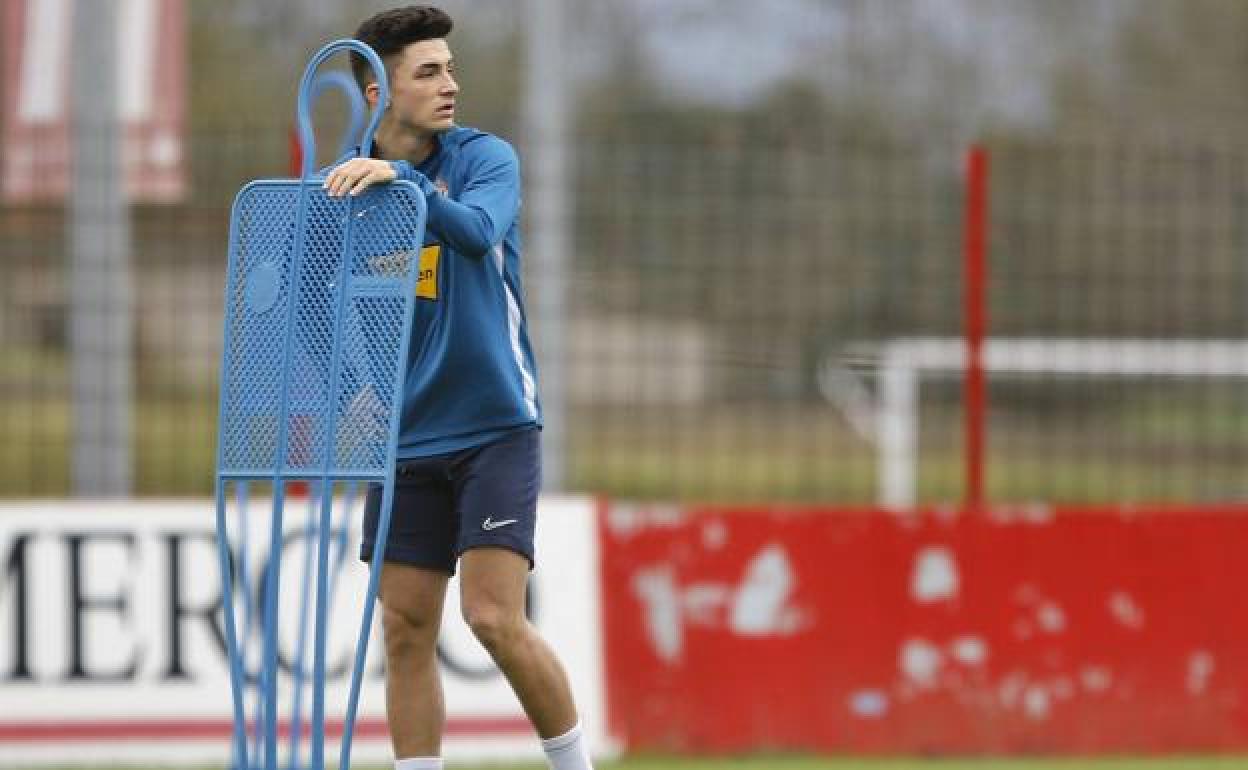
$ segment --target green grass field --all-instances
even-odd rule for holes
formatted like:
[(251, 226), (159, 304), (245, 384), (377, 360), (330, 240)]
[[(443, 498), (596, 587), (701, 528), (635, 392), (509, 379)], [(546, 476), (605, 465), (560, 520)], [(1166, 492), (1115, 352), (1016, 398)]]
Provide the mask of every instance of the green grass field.
[[(770, 757), (695, 759), (682, 758), (640, 757), (597, 765), (597, 770), (964, 770), (1229, 770), (1248, 766), (1248, 757), (1218, 757), (1133, 758), (1129, 757), (1102, 759), (1073, 758), (1065, 759), (862, 759)], [(447, 770), (546, 770), (545, 764), (501, 764), (471, 765), (451, 763)], [(86, 766), (46, 768), (40, 770), (83, 770)], [(169, 770), (161, 767), (150, 766), (132, 770)], [(361, 767), (360, 770), (388, 770), (384, 768)]]
[[(690, 500), (736, 503), (791, 503), (836, 501), (844, 505), (870, 504), (877, 492), (873, 449), (854, 442), (831, 409), (789, 412), (775, 419), (773, 440), (765, 443), (744, 435), (734, 414), (703, 410), (694, 415), (699, 426), (675, 432), (679, 415), (663, 413), (602, 417), (575, 422), (569, 438), (576, 447), (568, 472), (569, 487), (625, 499)], [(1181, 502), (1221, 497), (1240, 500), (1244, 491), (1241, 453), (1220, 457), (1191, 448), (1187, 463), (1167, 455), (1166, 473), (1157, 473), (1158, 455), (1141, 449), (1115, 454), (1075, 453), (1056, 445), (1061, 434), (1043, 441), (1038, 437), (994, 448), (989, 465), (988, 492), (991, 499), (1101, 502), (1136, 500)], [(215, 464), (216, 408), (208, 397), (173, 393), (137, 401), (134, 414), (134, 490), (140, 496), (211, 496)], [(62, 394), (45, 398), (19, 396), (0, 401), (0, 423), (8, 428), (11, 441), (0, 449), (0, 497), (58, 497), (70, 494), (71, 410)], [(955, 443), (922, 449), (917, 482), (920, 501), (959, 500), (964, 469)], [(937, 436), (949, 433), (948, 420), (928, 419), (924, 429)], [(811, 446), (799, 436), (819, 436), (820, 445)], [(1115, 428), (1099, 431), (1113, 436)]]
[[(877, 497), (876, 448), (855, 435), (838, 411), (826, 403), (763, 401), (748, 403), (709, 403), (698, 406), (580, 406), (568, 414), (568, 489), (625, 499), (743, 503), (808, 503), (868, 504)], [(1248, 494), (1243, 472), (1248, 401), (1238, 386), (1220, 389), (1176, 390), (1159, 410), (1156, 391), (1147, 389), (1098, 408), (1038, 414), (1019, 409), (994, 416), (986, 480), (988, 498), (999, 501), (1100, 502), (1238, 500)], [(61, 497), (69, 494), (73, 420), (67, 356), (64, 352), (7, 347), (0, 350), (0, 425), (5, 425), (8, 442), (0, 446), (0, 497)], [(215, 467), (217, 407), (213, 381), (191, 383), (149, 361), (136, 368), (133, 432), (134, 492), (140, 496), (211, 496)], [(948, 398), (924, 406), (916, 485), (918, 500), (932, 504), (961, 499), (965, 470), (961, 451), (962, 411)]]
[[(1248, 759), (1243, 757), (1142, 759), (1132, 758), (1096, 759), (853, 759), (812, 758), (763, 758), (717, 759), (638, 758), (599, 766), (597, 770), (956, 770), (1091, 770), (1205, 770), (1243, 768)], [(469, 766), (452, 765), (448, 770), (545, 770), (545, 765)]]

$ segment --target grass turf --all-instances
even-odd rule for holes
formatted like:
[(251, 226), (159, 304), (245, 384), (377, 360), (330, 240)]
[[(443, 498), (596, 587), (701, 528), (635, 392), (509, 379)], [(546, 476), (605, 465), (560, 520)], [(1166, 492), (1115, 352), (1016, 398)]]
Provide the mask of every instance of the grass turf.
[[(1032, 758), (1024, 759), (1002, 758), (949, 758), (933, 759), (911, 758), (871, 758), (772, 757), (761, 756), (733, 758), (692, 758), (634, 757), (597, 765), (597, 770), (1225, 770), (1248, 767), (1248, 756), (1228, 756), (1144, 758), (1128, 757), (1098, 758)], [(510, 764), (475, 764), (449, 763), (446, 770), (547, 770), (544, 763)], [(96, 768), (101, 765), (77, 765), (57, 768), (42, 766), (39, 770), (84, 770), (89, 767)], [(126, 770), (175, 770), (171, 767), (125, 765)], [(358, 766), (358, 770), (390, 770), (382, 767)], [(9, 767), (1, 760), (0, 766)]]

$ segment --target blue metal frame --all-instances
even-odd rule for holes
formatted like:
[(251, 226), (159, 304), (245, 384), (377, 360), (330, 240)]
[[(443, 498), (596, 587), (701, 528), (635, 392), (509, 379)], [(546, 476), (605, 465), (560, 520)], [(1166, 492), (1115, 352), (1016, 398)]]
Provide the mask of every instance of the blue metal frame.
[(315, 104), (325, 92), (335, 88), (342, 93), (347, 102), (348, 125), (338, 145), (337, 157), (342, 157), (354, 152), (363, 144), (366, 138), (363, 134), (366, 116), (368, 111), (366, 102), (353, 78), (343, 70), (332, 70), (316, 74), (310, 87), (309, 104)]
[[(329, 199), (314, 170), (316, 151), (310, 116), (311, 102), (327, 87), (345, 87), (343, 78), (314, 77), (317, 69), (327, 58), (348, 49), (366, 57), (381, 89), (379, 101), (362, 133), (355, 101), (348, 139), (358, 138), (354, 154), (367, 157), (390, 96), (384, 66), (374, 50), (356, 40), (338, 40), (323, 47), (310, 59), (299, 85), (297, 119), (304, 160), (300, 180), (256, 180), (240, 190), (232, 208), (222, 362), (216, 485), (216, 521), (234, 721), (232, 766), (238, 770), (279, 770), (279, 609), (287, 483), (308, 482), (312, 489), (304, 535), (308, 539), (296, 619), (296, 653), (291, 664), (292, 708), (287, 767), (299, 770), (305, 687), (312, 687), (309, 770), (324, 770), (326, 649), (332, 587), (347, 559), (346, 523), (335, 527), (333, 516), (335, 483), (346, 482), (343, 511), (352, 511), (358, 482), (382, 483), (381, 513), (355, 654), (338, 766), (347, 770), (384, 548), (389, 529), (403, 389), (426, 212), (423, 194), (409, 182), (397, 182), (343, 199)], [(267, 543), (267, 569), (255, 576), (247, 533), (251, 482), (271, 483), (272, 504)], [(374, 436), (345, 403), (345, 395), (360, 384), (358, 396), (368, 389), (384, 406), (385, 436)], [(248, 648), (257, 624), (263, 638), (254, 704), (248, 715)], [(238, 568), (236, 573), (227, 500), (230, 483), (236, 493)], [(316, 582), (310, 683), (306, 663), (310, 583)], [(373, 276), (360, 264), (398, 254), (400, 267), (378, 268)], [(398, 346), (364, 335), (369, 323), (398, 335)], [(348, 439), (372, 448), (363, 459), (341, 446)], [(313, 438), (295, 433), (301, 418), (313, 425)], [(256, 579), (263, 579), (263, 597), (255, 607), (252, 597)], [(243, 599), (242, 636), (234, 597), (240, 588)], [(309, 392), (319, 393), (325, 403), (309, 404)], [(335, 539), (339, 551), (331, 565), (330, 542)], [(362, 214), (379, 212), (358, 225)]]

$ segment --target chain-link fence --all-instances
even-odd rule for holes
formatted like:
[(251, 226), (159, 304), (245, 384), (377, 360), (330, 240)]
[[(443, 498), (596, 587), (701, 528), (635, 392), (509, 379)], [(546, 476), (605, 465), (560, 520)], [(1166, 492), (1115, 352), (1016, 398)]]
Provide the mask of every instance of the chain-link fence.
[[(1237, 471), (1248, 453), (1248, 414), (1238, 342), (1245, 338), (1245, 144), (1234, 137), (1248, 110), (1233, 89), (1236, 43), (1208, 30), (1248, 28), (1238, 4), (1192, 3), (1178, 26), (1166, 2), (934, 3), (805, 3), (776, 3), (765, 24), (750, 26), (740, 4), (570, 4), (571, 35), (590, 38), (575, 56), (570, 233), (564, 377), (567, 479), (569, 490), (643, 498), (866, 503), (887, 498), (888, 463), (912, 463), (913, 501), (955, 501), (962, 496), (964, 453), (960, 342), (963, 326), (964, 152), (981, 141), (990, 158), (988, 331), (1000, 360), (988, 364), (987, 491), (990, 500), (1227, 502), (1248, 495)], [(226, 228), (232, 194), (249, 178), (287, 174), (294, 80), (309, 50), (350, 26), (332, 9), (266, 47), (281, 20), (243, 3), (189, 3), (188, 189), (181, 201), (130, 206), (133, 319), (132, 488), (141, 495), (206, 495), (212, 487)], [(0, 496), (70, 495), (74, 420), (69, 331), (71, 308), (68, 210), (62, 203), (8, 202), (0, 211), (0, 428)], [(514, 140), (524, 159), (531, 139), (520, 134), (520, 4), (447, 4), (461, 23), (453, 38), (462, 73), (464, 120)], [(1141, 92), (1134, 77), (1179, 50), (1186, 58), (1168, 78)], [(915, 407), (900, 413), (885, 384), (900, 370), (914, 380)], [(911, 456), (891, 455), (884, 423), (908, 424), (917, 440)], [(663, 73), (678, 31), (686, 32), (684, 71), (668, 80)], [(549, 282), (530, 262), (526, 290), (538, 295)], [(733, 48), (749, 31), (757, 45)]]

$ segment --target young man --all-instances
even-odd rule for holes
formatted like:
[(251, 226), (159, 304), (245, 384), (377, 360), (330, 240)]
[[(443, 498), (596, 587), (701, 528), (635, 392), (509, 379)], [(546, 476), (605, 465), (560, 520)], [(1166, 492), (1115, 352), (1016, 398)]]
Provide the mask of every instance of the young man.
[[(511, 685), (542, 740), (551, 767), (557, 770), (590, 770), (591, 764), (563, 666), (525, 617), (526, 581), (533, 565), (536, 506), (540, 475), (539, 452), (540, 419), (534, 364), (523, 313), (519, 231), (520, 181), (517, 157), (509, 144), (495, 136), (453, 124), (458, 88), (447, 38), (453, 22), (441, 9), (415, 5), (380, 13), (362, 23), (355, 36), (375, 49), (386, 65), (392, 102), (375, 133), (375, 158), (355, 158), (332, 169), (323, 183), (330, 195), (354, 195), (376, 184), (402, 179), (416, 183), (426, 195), (428, 216), (415, 323), (403, 408), (394, 504), (380, 587), (387, 671), (387, 711), (398, 770), (440, 770), (444, 704), (435, 653), (448, 579), (460, 565), (463, 617)], [(378, 520), (381, 492), (373, 489), (366, 508), (362, 557), (371, 556)], [(380, 94), (367, 63), (357, 55), (352, 68), (371, 106)]]

